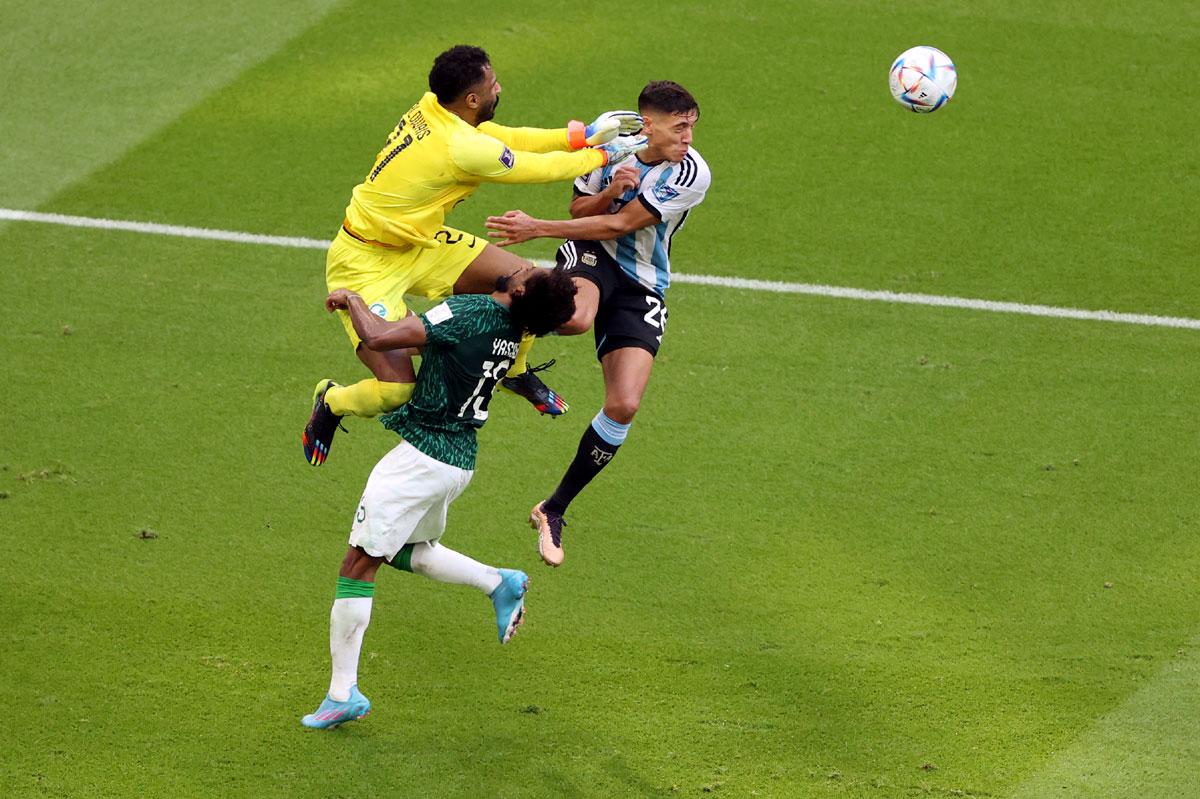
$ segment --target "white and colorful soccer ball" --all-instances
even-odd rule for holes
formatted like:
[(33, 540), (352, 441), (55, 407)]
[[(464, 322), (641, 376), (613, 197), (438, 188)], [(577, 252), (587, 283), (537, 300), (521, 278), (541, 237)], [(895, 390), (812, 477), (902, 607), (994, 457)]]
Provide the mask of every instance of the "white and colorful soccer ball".
[(903, 52), (894, 60), (889, 73), (890, 90), (895, 100), (903, 106), (917, 113), (930, 113), (941, 107), (953, 97), (957, 84), (956, 66), (945, 53), (931, 46), (916, 46)]

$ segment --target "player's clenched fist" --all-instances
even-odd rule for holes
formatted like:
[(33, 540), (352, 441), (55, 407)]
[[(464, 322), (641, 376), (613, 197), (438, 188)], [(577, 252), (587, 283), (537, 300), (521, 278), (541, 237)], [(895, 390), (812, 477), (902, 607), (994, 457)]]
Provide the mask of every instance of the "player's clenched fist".
[(604, 190), (602, 194), (610, 199), (620, 198), (626, 191), (639, 187), (641, 178), (640, 173), (637, 167), (629, 163), (613, 171), (610, 183)]
[(328, 312), (332, 312), (339, 310), (347, 310), (350, 302), (351, 298), (358, 296), (355, 292), (343, 288), (332, 291), (327, 297), (325, 301), (325, 306)]

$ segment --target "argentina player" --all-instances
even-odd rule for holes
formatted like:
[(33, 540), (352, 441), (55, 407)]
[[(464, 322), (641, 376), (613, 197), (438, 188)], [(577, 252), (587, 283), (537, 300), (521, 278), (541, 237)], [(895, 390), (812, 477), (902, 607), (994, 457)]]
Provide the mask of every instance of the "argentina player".
[(639, 110), (644, 120), (648, 146), (624, 167), (604, 166), (576, 180), (570, 220), (541, 220), (515, 210), (488, 220), (489, 233), (503, 247), (540, 237), (566, 238), (557, 255), (557, 263), (569, 270), (578, 289), (575, 315), (558, 333), (576, 335), (594, 327), (597, 356), (603, 366), (605, 403), (584, 433), (575, 456), (554, 493), (531, 510), (530, 523), (539, 533), (539, 553), (546, 564), (558, 567), (564, 558), (561, 538), (568, 503), (610, 462), (625, 438), (642, 399), (667, 322), (665, 295), (672, 274), (669, 257), (672, 239), (684, 225), (692, 209), (702, 202), (712, 180), (707, 164), (691, 144), (700, 109), (691, 94), (676, 82), (660, 81), (649, 83), (639, 95)]

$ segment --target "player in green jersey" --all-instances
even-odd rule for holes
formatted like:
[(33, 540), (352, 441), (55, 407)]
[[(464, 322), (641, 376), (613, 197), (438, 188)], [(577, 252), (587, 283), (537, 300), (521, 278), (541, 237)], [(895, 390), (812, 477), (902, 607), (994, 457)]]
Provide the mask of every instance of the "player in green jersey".
[(493, 602), (500, 643), (507, 643), (523, 620), (528, 579), (524, 572), (487, 566), (440, 544), (449, 504), (465, 490), (473, 474), (477, 449), (476, 430), (487, 421), (490, 396), (515, 359), (524, 332), (540, 337), (567, 322), (574, 313), (575, 285), (565, 272), (527, 266), (499, 279), (492, 295), (455, 295), (423, 314), (391, 323), (375, 315), (359, 295), (344, 289), (333, 291), (325, 301), (328, 311), (347, 311), (364, 346), (374, 351), (423, 347), (423, 359), (411, 401), (381, 420), (405, 439), (379, 462), (370, 475), (351, 527), (348, 549), (341, 566), (330, 621), (331, 682), (327, 696), (316, 711), (301, 718), (306, 727), (327, 728), (366, 716), (371, 704), (357, 688), (357, 668), (363, 637), (370, 619), (376, 572), (383, 563), (440, 581), (475, 586)]

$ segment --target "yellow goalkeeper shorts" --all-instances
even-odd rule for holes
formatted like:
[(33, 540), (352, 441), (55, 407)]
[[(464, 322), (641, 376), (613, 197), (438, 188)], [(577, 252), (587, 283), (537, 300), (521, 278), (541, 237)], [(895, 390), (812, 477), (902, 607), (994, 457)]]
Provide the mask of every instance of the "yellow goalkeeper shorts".
[[(336, 236), (327, 253), (326, 280), (329, 292), (342, 287), (358, 293), (374, 313), (390, 321), (397, 321), (407, 315), (408, 310), (404, 300), (405, 294), (420, 296), (437, 301), (451, 295), (456, 281), (485, 248), (487, 241), (449, 227), (443, 227), (433, 237), (442, 244), (432, 249), (412, 246), (402, 248), (379, 245), (358, 239), (344, 227)], [(354, 347), (361, 343), (347, 312), (337, 311)]]

